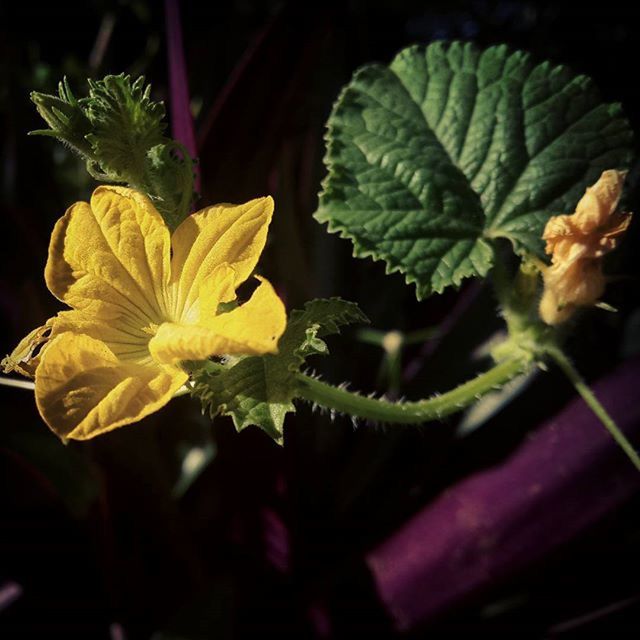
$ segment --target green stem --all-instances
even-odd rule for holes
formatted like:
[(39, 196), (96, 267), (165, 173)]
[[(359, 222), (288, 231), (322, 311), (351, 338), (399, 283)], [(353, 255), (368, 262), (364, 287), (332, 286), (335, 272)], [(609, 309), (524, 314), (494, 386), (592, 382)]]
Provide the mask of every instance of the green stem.
[(345, 389), (336, 387), (304, 374), (297, 374), (298, 396), (314, 403), (320, 406), (355, 417), (389, 423), (417, 424), (441, 418), (464, 409), (485, 394), (500, 387), (517, 376), (525, 372), (531, 365), (531, 359), (523, 356), (501, 362), (488, 371), (446, 393), (427, 399), (414, 402), (394, 403), (384, 400), (365, 397)]
[(593, 412), (599, 419), (614, 439), (626, 454), (638, 470), (640, 470), (640, 457), (637, 452), (589, 387), (564, 353), (559, 349), (550, 349), (548, 353), (558, 365)]

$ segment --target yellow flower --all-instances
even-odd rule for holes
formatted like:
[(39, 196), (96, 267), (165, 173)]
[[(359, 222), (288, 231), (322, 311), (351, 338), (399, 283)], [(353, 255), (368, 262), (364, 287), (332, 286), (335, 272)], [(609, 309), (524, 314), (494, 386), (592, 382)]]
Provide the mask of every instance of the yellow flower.
[[(273, 209), (272, 198), (260, 198), (241, 205), (217, 205), (189, 216), (172, 235), (148, 198), (132, 189), (102, 186), (94, 191), (90, 203), (78, 202), (55, 224), (44, 274), (49, 291), (72, 308), (49, 320), (46, 325), (30, 333), (3, 362), (4, 371), (15, 370), (27, 375), (35, 374), (35, 397), (40, 414), (52, 430), (62, 438), (87, 439), (138, 420), (164, 406), (189, 378), (180, 361), (205, 359), (213, 355), (274, 353), (286, 324), (285, 308), (270, 284), (263, 278), (248, 302), (221, 314), (220, 304), (235, 301), (237, 287), (251, 275), (265, 244)], [(36, 358), (33, 351), (45, 342)]]
[(543, 233), (543, 238), (546, 242), (546, 252), (552, 256), (552, 265), (543, 269), (544, 290), (539, 309), (541, 318), (548, 324), (553, 325), (561, 323), (568, 319), (578, 307), (593, 305), (603, 293), (605, 288), (605, 278), (602, 271), (602, 257), (615, 248), (620, 237), (629, 226), (632, 214), (616, 212), (626, 172), (610, 170), (604, 172), (596, 183), (588, 189), (577, 205), (575, 213), (571, 215), (561, 215), (550, 218)]

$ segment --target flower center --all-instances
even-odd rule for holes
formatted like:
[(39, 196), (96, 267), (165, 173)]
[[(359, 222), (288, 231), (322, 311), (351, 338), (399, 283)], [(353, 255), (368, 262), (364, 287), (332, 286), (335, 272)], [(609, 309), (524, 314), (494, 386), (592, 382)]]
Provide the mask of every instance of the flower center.
[(153, 337), (154, 336), (155, 336), (158, 330), (160, 325), (157, 323), (151, 322), (146, 326), (141, 328), (142, 332)]

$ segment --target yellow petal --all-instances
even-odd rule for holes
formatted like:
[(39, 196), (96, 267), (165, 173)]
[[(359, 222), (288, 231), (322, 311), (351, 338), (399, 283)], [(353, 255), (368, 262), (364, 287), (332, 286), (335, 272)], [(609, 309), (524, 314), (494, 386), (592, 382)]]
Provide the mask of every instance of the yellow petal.
[(273, 201), (271, 197), (264, 197), (239, 205), (222, 204), (199, 211), (182, 222), (172, 236), (171, 280), (176, 289), (173, 311), (174, 319), (180, 320), (182, 311), (190, 308), (198, 297), (201, 283), (210, 276), (219, 265), (226, 263), (236, 271), (238, 284), (247, 279), (255, 267), (266, 242), (268, 228), (273, 212)]
[(546, 268), (543, 273), (544, 289), (539, 308), (540, 315), (544, 322), (551, 325), (561, 324), (571, 317), (578, 307), (594, 305), (604, 292), (606, 283), (602, 270), (601, 261), (596, 259), (580, 259), (572, 262), (562, 263)]
[(549, 288), (545, 288), (539, 304), (539, 315), (544, 322), (549, 325), (557, 325), (563, 323), (571, 317), (575, 311), (575, 306), (571, 305), (562, 305), (558, 300), (553, 290)]
[(187, 380), (187, 375), (176, 368), (149, 366), (121, 362), (103, 343), (88, 336), (69, 333), (63, 333), (49, 343), (36, 372), (36, 402), (41, 415), (50, 428), (61, 438), (84, 440), (104, 433), (123, 425), (135, 422), (164, 406)]
[(559, 215), (550, 217), (545, 226), (542, 237), (546, 242), (545, 250), (547, 254), (554, 254), (557, 260), (559, 255), (564, 255), (567, 249), (573, 242), (573, 238), (576, 234), (576, 230), (573, 224), (571, 215)]
[(603, 172), (597, 182), (588, 188), (576, 207), (576, 211), (573, 217), (575, 225), (579, 228), (582, 233), (589, 233), (606, 224), (618, 205), (622, 192), (624, 182), (627, 171), (608, 170)]
[(169, 279), (170, 235), (160, 215), (146, 197), (133, 190), (119, 187), (100, 187), (94, 191), (90, 204), (81, 201), (72, 206), (58, 222), (53, 231), (45, 273), (46, 282), (52, 293), (73, 308), (84, 309), (106, 318), (126, 314), (138, 326), (158, 321), (165, 306), (164, 293)]
[(126, 317), (116, 316), (107, 321), (81, 310), (73, 310), (59, 313), (50, 323), (52, 328), (51, 339), (60, 334), (68, 332), (85, 335), (105, 343), (111, 352), (119, 359), (137, 362), (142, 364), (150, 362), (148, 343), (151, 337), (151, 333), (145, 333), (141, 328), (133, 326), (128, 322)]
[(598, 239), (597, 245), (592, 248), (591, 254), (595, 257), (602, 257), (611, 251), (616, 248), (619, 240), (626, 232), (631, 222), (632, 217), (632, 213), (624, 213), (620, 212), (612, 215), (609, 221), (609, 224)]
[(286, 313), (282, 302), (268, 281), (261, 279), (261, 284), (256, 290), (250, 300), (238, 308), (195, 326), (167, 323), (163, 324), (149, 344), (152, 357), (162, 364), (174, 364), (183, 360), (201, 360), (213, 355), (254, 354), (277, 353), (277, 343), (286, 326)]
[(180, 316), (181, 323), (188, 324), (200, 324), (211, 318), (215, 317), (218, 307), (222, 303), (233, 301), (237, 297), (235, 292), (237, 279), (237, 272), (226, 263), (216, 268), (209, 278), (203, 281), (200, 286), (198, 298), (188, 307), (183, 310)]

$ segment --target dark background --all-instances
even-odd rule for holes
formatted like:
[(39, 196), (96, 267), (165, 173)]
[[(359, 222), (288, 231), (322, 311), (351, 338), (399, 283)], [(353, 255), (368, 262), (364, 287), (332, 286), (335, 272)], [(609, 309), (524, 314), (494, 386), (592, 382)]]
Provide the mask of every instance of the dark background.
[[(418, 428), (354, 428), (347, 419), (315, 415), (305, 406), (287, 420), (283, 449), (254, 427), (236, 435), (230, 420), (217, 418), (212, 427), (192, 401), (182, 398), (140, 423), (87, 443), (62, 446), (39, 419), (30, 392), (0, 387), (0, 586), (18, 585), (22, 595), (0, 609), (0, 637), (165, 638), (254, 638), (271, 631), (292, 637), (311, 637), (328, 619), (334, 637), (397, 637), (364, 569), (363, 555), (455, 480), (505, 459), (533, 427), (563, 406), (573, 393), (557, 373), (539, 377), (512, 405), (468, 438), (455, 438), (455, 421)], [(472, 283), (419, 304), (398, 275), (387, 276), (379, 263), (353, 260), (349, 243), (328, 235), (312, 218), (322, 175), (323, 127), (337, 92), (359, 65), (371, 61), (388, 62), (403, 46), (445, 38), (471, 39), (481, 46), (504, 42), (591, 75), (607, 100), (621, 102), (636, 132), (640, 124), (639, 42), (640, 10), (612, 0), (595, 9), (559, 2), (346, 2), (235, 2), (182, 2), (183, 33), (203, 177), (202, 205), (274, 194), (277, 212), (261, 267), (293, 309), (313, 297), (337, 295), (358, 302), (377, 329), (411, 332), (444, 323), (451, 329), (440, 342), (406, 347), (402, 364), (415, 363), (399, 392), (413, 398), (450, 387), (479, 365), (467, 355), (499, 327), (492, 293)], [(64, 74), (81, 95), (87, 78), (124, 71), (148, 76), (157, 99), (169, 100), (163, 4), (155, 1), (94, 1), (62, 3), (4, 2), (0, 6), (0, 125), (2, 237), (0, 296), (2, 353), (7, 353), (24, 334), (60, 310), (42, 278), (50, 230), (68, 205), (89, 195), (94, 186), (79, 161), (54, 141), (25, 135), (42, 125), (28, 97), (30, 90), (52, 92)], [(466, 637), (472, 634), (525, 638), (639, 637), (640, 627), (638, 498), (542, 561), (486, 588), (406, 637)], [(589, 311), (568, 346), (587, 378), (600, 377), (638, 350), (640, 328), (637, 254), (639, 225), (634, 222), (628, 238), (609, 264), (609, 271), (620, 276), (605, 296), (620, 312)], [(331, 381), (351, 380), (355, 388), (384, 393), (392, 383), (384, 369), (382, 349), (362, 342), (354, 329), (331, 341), (332, 357), (316, 365)], [(197, 475), (182, 472), (184, 453), (196, 447), (208, 461)], [(557, 626), (611, 605), (615, 610), (556, 635)], [(627, 202), (636, 211), (633, 169)], [(466, 305), (464, 324), (450, 314)]]

